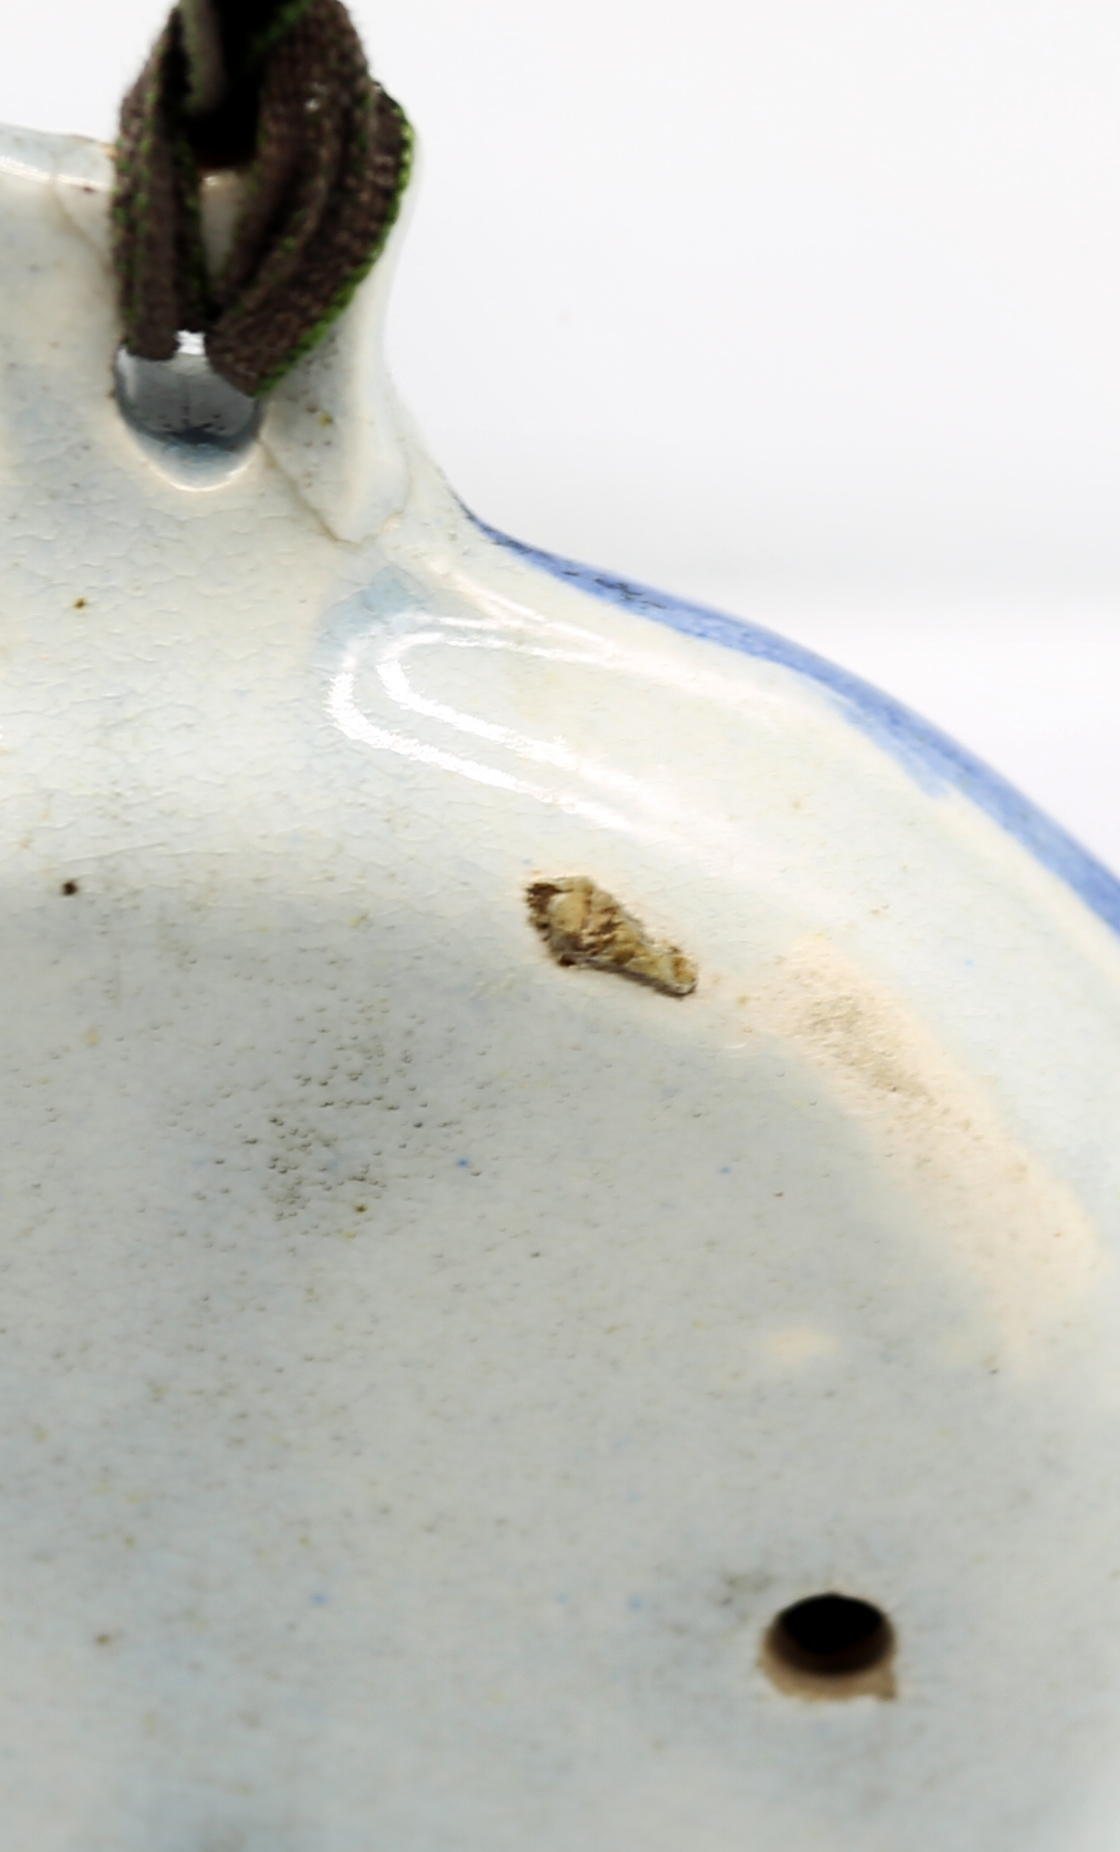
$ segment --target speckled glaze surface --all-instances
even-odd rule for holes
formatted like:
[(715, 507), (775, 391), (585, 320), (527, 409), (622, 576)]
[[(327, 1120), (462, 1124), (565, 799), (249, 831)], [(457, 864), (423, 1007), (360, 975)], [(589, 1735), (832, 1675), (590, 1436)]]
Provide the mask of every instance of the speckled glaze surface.
[[(6, 1852), (906, 1852), (1113, 1852), (1120, 1841), (1120, 947), (1113, 879), (966, 758), (870, 692), (761, 634), (510, 547), (470, 520), (425, 458), (380, 369), (383, 263), (334, 334), (276, 393), (258, 439), (240, 457), (190, 457), (127, 428), (111, 395), (116, 323), (107, 257), (107, 155), (91, 145), (6, 132), (0, 144), (0, 428), (3, 1221), (0, 1236), (0, 1833)], [(768, 1676), (759, 1646), (777, 1611), (826, 1589), (879, 1604), (898, 1639), (891, 1691), (817, 1702)], [(595, 884), (698, 973), (687, 995), (556, 962), (528, 915), (528, 887), (578, 877)]]

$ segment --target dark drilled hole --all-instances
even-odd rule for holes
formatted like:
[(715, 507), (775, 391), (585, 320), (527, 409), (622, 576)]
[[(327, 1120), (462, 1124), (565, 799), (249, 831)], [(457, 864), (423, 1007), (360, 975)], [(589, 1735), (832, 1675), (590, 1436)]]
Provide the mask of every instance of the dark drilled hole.
[(114, 371), (117, 401), (127, 421), (141, 432), (177, 447), (231, 454), (244, 449), (255, 437), (260, 421), (260, 404), (237, 390), (209, 367), (200, 337), (183, 334), (179, 352), (169, 361), (148, 361), (119, 350)]
[(769, 1630), (765, 1644), (770, 1657), (791, 1672), (811, 1674), (814, 1679), (845, 1679), (885, 1664), (893, 1650), (894, 1634), (887, 1616), (872, 1603), (828, 1592), (799, 1602), (779, 1613)]

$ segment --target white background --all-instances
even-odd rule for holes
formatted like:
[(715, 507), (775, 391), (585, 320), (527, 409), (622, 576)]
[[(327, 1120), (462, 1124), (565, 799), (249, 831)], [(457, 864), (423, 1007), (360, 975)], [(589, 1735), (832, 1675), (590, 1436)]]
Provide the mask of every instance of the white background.
[[(1120, 869), (1120, 9), (1113, 0), (687, 0), (359, 0), (354, 9), (377, 73), (408, 110), (424, 141), (423, 185), (398, 283), (390, 340), (391, 364), (436, 453), (470, 506), (518, 536), (774, 624), (884, 684), (974, 747)], [(3, 0), (0, 119), (111, 138), (117, 101), (163, 17), (160, 0)]]

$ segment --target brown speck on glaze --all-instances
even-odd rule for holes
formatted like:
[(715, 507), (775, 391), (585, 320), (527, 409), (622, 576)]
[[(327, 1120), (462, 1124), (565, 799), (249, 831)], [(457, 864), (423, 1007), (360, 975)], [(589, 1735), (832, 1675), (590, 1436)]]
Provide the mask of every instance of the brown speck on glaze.
[(61, 894), (66, 897), (77, 895), (80, 891), (79, 882), (74, 879), (68, 879), (62, 882), (60, 890)]
[(696, 964), (674, 945), (654, 939), (616, 899), (586, 876), (532, 882), (526, 891), (531, 920), (557, 962), (564, 966), (582, 965), (624, 976), (673, 996), (683, 997), (695, 990), (698, 974)]

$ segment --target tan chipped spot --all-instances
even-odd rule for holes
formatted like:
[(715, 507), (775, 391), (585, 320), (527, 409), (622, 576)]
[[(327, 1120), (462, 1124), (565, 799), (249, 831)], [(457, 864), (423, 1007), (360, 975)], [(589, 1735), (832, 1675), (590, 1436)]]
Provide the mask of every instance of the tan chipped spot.
[(761, 1341), (762, 1350), (769, 1360), (783, 1368), (795, 1370), (811, 1364), (824, 1357), (834, 1354), (839, 1347), (834, 1334), (822, 1328), (810, 1325), (798, 1325), (777, 1329), (765, 1334)]
[(557, 962), (564, 966), (581, 965), (621, 975), (673, 996), (684, 996), (696, 989), (697, 965), (673, 944), (652, 938), (634, 917), (612, 896), (585, 876), (533, 882), (526, 891), (531, 920)]

